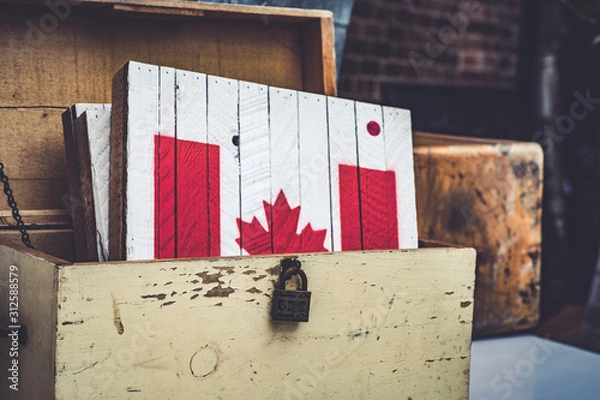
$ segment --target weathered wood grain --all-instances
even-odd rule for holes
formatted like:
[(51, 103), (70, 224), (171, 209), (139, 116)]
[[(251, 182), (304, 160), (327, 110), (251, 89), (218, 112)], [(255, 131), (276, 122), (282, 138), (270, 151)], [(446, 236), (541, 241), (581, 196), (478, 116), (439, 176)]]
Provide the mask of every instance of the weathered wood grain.
[[(250, 83), (242, 83), (240, 87), (239, 121), (240, 125), (239, 141), (240, 145), (241, 219), (238, 223), (240, 232), (240, 244), (245, 255), (249, 254), (247, 249), (253, 249), (254, 254), (272, 254), (271, 234), (265, 235), (260, 232), (264, 230), (268, 231), (269, 226), (262, 201), (271, 198), (271, 186), (270, 182), (271, 172), (269, 126), (268, 86)], [(250, 225), (243, 224), (242, 221), (251, 222), (255, 228)], [(258, 223), (262, 229), (258, 228)]]
[[(23, 309), (33, 340), (41, 339), (48, 348), (41, 362), (25, 364), (22, 376), (34, 376), (37, 384), (27, 388), (34, 394), (28, 398), (86, 399), (169, 398), (229, 398), (267, 399), (286, 398), (321, 399), (325, 398), (368, 399), (429, 398), (462, 399), (467, 398), (475, 252), (470, 249), (424, 249), (387, 251), (307, 254), (298, 257), (307, 273), (313, 300), (309, 322), (301, 324), (278, 323), (269, 321), (269, 303), (281, 256), (63, 265), (43, 261), (29, 262), (31, 256), (18, 252), (8, 261), (27, 268), (28, 274), (23, 274), (23, 287), (34, 284), (48, 287), (47, 309), (28, 302)], [(0, 260), (13, 250), (0, 245)], [(26, 357), (36, 354), (32, 345)]]
[(10, 340), (0, 339), (0, 364), (2, 368), (3, 383), (0, 387), (0, 398), (8, 400), (17, 399), (53, 399), (55, 378), (54, 374), (56, 347), (57, 315), (56, 311), (57, 299), (58, 271), (55, 267), (59, 261), (34, 251), (33, 255), (26, 253), (23, 245), (10, 246), (3, 240), (0, 245), (0, 273), (2, 277), (0, 284), (0, 324), (5, 329), (11, 324), (9, 320), (9, 287), (8, 282), (11, 264), (15, 266), (12, 271), (18, 277), (18, 324), (27, 328), (27, 341), (25, 345), (20, 344), (18, 350), (18, 359), (19, 372), (18, 393), (9, 389), (7, 371), (13, 362), (9, 355), (9, 349), (12, 345)]
[(69, 203), (75, 234), (75, 241), (77, 260), (81, 262), (104, 260), (108, 259), (109, 166), (110, 140), (110, 105), (90, 104), (76, 104), (63, 114), (63, 126), (65, 138), (65, 147), (69, 170)]
[(447, 142), (445, 137), (437, 138), (430, 134), (417, 134), (415, 138), (414, 154), (419, 231), (422, 238), (476, 247), (478, 253), (477, 282), (475, 292), (474, 333), (480, 335), (526, 329), (536, 325), (539, 318), (541, 258), (541, 202), (543, 178), (543, 154), (539, 145), (532, 143), (469, 139), (453, 138)]
[[(258, 86), (244, 82), (206, 75), (206, 86), (197, 80), (177, 82), (173, 76), (186, 72), (134, 62), (127, 68), (127, 82), (115, 85), (115, 91), (129, 91), (126, 97), (130, 107), (119, 111), (126, 122), (112, 132), (125, 138), (127, 181), (135, 178), (135, 183), (124, 185), (121, 195), (126, 197), (125, 217), (114, 221), (126, 225), (127, 257), (137, 254), (135, 259), (148, 259), (152, 251), (141, 247), (156, 247), (156, 258), (212, 256), (250, 254), (324, 251), (336, 249), (332, 242), (338, 227), (341, 245), (338, 250), (399, 248), (399, 234), (407, 234), (408, 239), (403, 247), (416, 246), (416, 226), (408, 224), (400, 231), (397, 220), (404, 213), (407, 221), (415, 221), (415, 200), (405, 199), (404, 209), (398, 209), (397, 195), (414, 196), (414, 189), (402, 194), (396, 185), (413, 185), (411, 149), (399, 139), (392, 139), (388, 151), (394, 154), (386, 157), (385, 136), (410, 135), (410, 119), (405, 117), (392, 122), (384, 132), (382, 106), (334, 99), (319, 95), (279, 88)], [(175, 114), (185, 119), (184, 113), (203, 114), (206, 110), (206, 139), (184, 140), (189, 123), (180, 129)], [(208, 242), (208, 252), (192, 254), (174, 252), (180, 236), (194, 242)], [(179, 94), (188, 90), (206, 92), (206, 98), (196, 97), (198, 106), (178, 107)], [(137, 234), (152, 227), (156, 230), (153, 238)], [(153, 145), (158, 149), (156, 158), (146, 157)], [(240, 231), (250, 236), (244, 245), (240, 239)], [(159, 84), (158, 96), (148, 88)], [(147, 223), (153, 209), (155, 225)], [(139, 211), (131, 228), (128, 219)], [(161, 77), (159, 82), (149, 75), (149, 71)], [(161, 132), (157, 140), (149, 140), (157, 131)], [(264, 213), (263, 224), (257, 217)], [(155, 182), (147, 177), (154, 174)]]
[[(158, 130), (154, 131), (153, 152), (153, 168), (150, 173), (153, 174), (154, 184), (153, 208), (155, 225), (153, 242), (147, 244), (153, 246), (154, 258), (175, 258), (177, 253), (177, 238), (176, 170), (176, 95), (176, 71), (172, 68), (160, 68), (158, 72), (158, 110), (146, 109), (149, 118), (158, 118)], [(150, 200), (139, 197), (132, 197), (128, 207), (135, 209), (146, 206)], [(146, 184), (150, 181), (143, 175), (137, 177)], [(132, 142), (131, 147), (139, 147), (138, 142)], [(143, 201), (147, 204), (142, 205), (138, 203)], [(155, 83), (149, 81), (150, 85)]]
[(123, 259), (127, 256), (124, 248), (125, 238), (125, 233), (123, 221), (125, 217), (125, 198), (123, 194), (126, 187), (126, 159), (127, 155), (126, 146), (127, 115), (128, 111), (128, 72), (130, 67), (126, 66), (117, 72), (113, 79), (113, 90), (111, 117), (109, 188), (110, 192), (109, 207), (109, 230), (110, 234), (109, 251), (109, 260)]
[[(75, 108), (71, 108), (63, 113), (63, 123), (65, 150), (68, 169), (69, 192), (66, 198), (67, 200), (66, 205), (73, 222), (73, 227), (78, 233), (75, 237), (75, 246), (76, 260), (85, 261), (98, 261), (94, 254), (90, 254), (90, 230), (86, 230), (86, 217), (93, 209), (93, 198), (90, 191), (86, 194), (82, 187), (82, 182), (90, 183), (91, 178), (89, 154), (84, 151), (88, 147), (87, 135), (76, 135), (77, 131), (87, 131), (85, 118), (77, 122), (77, 116)], [(82, 152), (88, 156), (85, 160), (81, 159), (79, 148), (84, 148)], [(91, 226), (91, 232), (95, 230), (95, 226)]]
[[(333, 251), (350, 250), (357, 250), (362, 248), (360, 229), (360, 209), (358, 197), (358, 176), (355, 174), (353, 179), (342, 182), (339, 177), (345, 168), (352, 168), (358, 165), (355, 113), (353, 101), (328, 97), (329, 150), (330, 149), (329, 162), (330, 168), (332, 224)], [(342, 235), (342, 218), (344, 218), (346, 224), (352, 226), (350, 234)], [(342, 202), (351, 206), (347, 208), (342, 207)]]
[[(137, 12), (149, 6), (147, 1), (117, 1), (100, 2), (86, 0), (71, 4), (72, 10), (66, 22), (59, 21), (59, 27), (50, 34), (40, 34), (25, 23), (30, 20), (35, 27), (49, 10), (41, 1), (39, 7), (4, 2), (0, 23), (0, 47), (5, 55), (0, 61), (1, 76), (6, 84), (5, 90), (0, 94), (0, 104), (4, 106), (28, 106), (35, 105), (65, 107), (78, 102), (107, 103), (111, 97), (110, 77), (127, 61), (136, 60), (283, 87), (335, 95), (335, 70), (333, 38), (328, 36), (320, 38), (328, 46), (308, 47), (303, 44), (326, 32), (320, 25), (334, 27), (331, 12), (182, 2), (153, 2), (154, 9), (206, 10), (205, 17), (188, 17), (183, 20)], [(130, 13), (103, 13), (98, 10), (99, 5), (105, 10), (115, 5), (133, 7)], [(303, 57), (315, 59), (328, 52), (332, 53), (321, 63), (304, 62)], [(61, 71), (54, 74), (47, 74), (40, 71)], [(70, 76), (66, 86), (62, 76)], [(148, 18), (135, 18), (136, 13)], [(306, 67), (310, 73), (304, 73)]]
[(302, 206), (299, 217), (299, 229), (310, 231), (324, 230), (324, 240), (319, 243), (315, 243), (310, 239), (308, 234), (301, 236), (301, 248), (307, 251), (317, 251), (318, 247), (311, 246), (320, 246), (332, 251), (331, 208), (331, 188), (329, 172), (329, 154), (327, 108), (327, 99), (322, 96), (305, 93), (300, 93), (298, 97), (299, 164), (300, 168), (300, 202)]
[(359, 185), (361, 222), (362, 248), (373, 249), (398, 248), (397, 236), (391, 236), (396, 238), (392, 245), (388, 231), (390, 220), (397, 218), (398, 209), (388, 210), (388, 202), (392, 202), (395, 207), (395, 191), (389, 194), (386, 187), (385, 141), (381, 129), (383, 123), (381, 106), (356, 102), (356, 125), (358, 162), (359, 172), (358, 170)]
[(240, 245), (235, 240), (240, 236), (237, 222), (240, 217), (240, 179), (239, 146), (235, 144), (235, 137), (239, 135), (239, 123), (238, 118), (239, 110), (238, 81), (234, 80), (210, 76), (207, 80), (208, 134), (208, 143), (219, 148), (218, 157), (208, 158), (209, 177), (218, 177), (218, 181), (211, 184), (210, 179), (208, 189), (212, 200), (209, 204), (210, 212), (208, 217), (214, 216), (218, 218), (218, 222), (214, 225), (219, 231), (210, 233), (212, 244), (215, 239), (215, 247), (211, 246), (210, 255), (215, 256), (222, 255), (226, 256), (241, 255)]
[[(28, 232), (32, 243), (35, 244), (35, 249), (41, 253), (72, 262), (76, 260), (74, 240), (74, 234), (72, 228), (62, 227), (50, 227), (43, 229), (32, 229), (30, 228)], [(23, 246), (20, 231), (16, 230), (0, 230), (0, 241), (11, 244), (11, 246)]]
[(385, 139), (385, 165), (386, 171), (396, 167), (395, 183), (398, 218), (397, 225), (399, 238), (403, 238), (400, 247), (416, 248), (418, 244), (416, 213), (411, 213), (404, 211), (416, 208), (415, 185), (410, 177), (414, 175), (414, 163), (412, 158), (402, 155), (413, 150), (411, 117), (409, 111), (388, 107), (383, 107), (383, 124), (382, 128)]
[(270, 87), (269, 92), (269, 122), (270, 134), (271, 186), (270, 215), (266, 216), (270, 223), (269, 230), (272, 234), (273, 254), (289, 252), (291, 248), (296, 248), (299, 244), (299, 236), (297, 235), (298, 219), (301, 205), (300, 200), (300, 178), (301, 174), (299, 160), (298, 111), (298, 92)]
[[(176, 116), (177, 120), (176, 129), (177, 165), (186, 167), (176, 168), (177, 182), (177, 232), (183, 233), (177, 237), (177, 257), (208, 256), (210, 253), (211, 242), (210, 231), (211, 222), (209, 218), (208, 161), (208, 150), (206, 146), (195, 147), (191, 143), (208, 143), (207, 127), (206, 84), (206, 74), (177, 71), (177, 79)], [(194, 231), (194, 235), (187, 234)], [(186, 192), (189, 197), (183, 196)]]
[(110, 139), (110, 119), (111, 109), (110, 105), (102, 105), (98, 106), (86, 106), (85, 114), (87, 119), (88, 136), (94, 204), (97, 250), (98, 260), (103, 261), (108, 261), (109, 235), (108, 221), (109, 211), (109, 199), (110, 195), (109, 191)]
[[(333, 20), (331, 12), (204, 3), (118, 0), (112, 1), (69, 1), (68, 19), (58, 21), (59, 27), (46, 35), (39, 32), (40, 23), (53, 17), (52, 8), (42, 1), (3, 1), (0, 19), (0, 76), (4, 85), (0, 98), (0, 138), (4, 144), (0, 149), (0, 159), (6, 166), (20, 209), (32, 213), (28, 219), (35, 225), (45, 224), (44, 211), (66, 210), (70, 202), (61, 115), (66, 108), (77, 102), (107, 103), (111, 101), (111, 79), (116, 70), (132, 59), (259, 82), (294, 89), (300, 89), (335, 95), (335, 67), (333, 51)], [(6, 204), (0, 204), (0, 210), (7, 210)], [(315, 63), (323, 55), (324, 62)], [(312, 46), (320, 40), (322, 45)]]

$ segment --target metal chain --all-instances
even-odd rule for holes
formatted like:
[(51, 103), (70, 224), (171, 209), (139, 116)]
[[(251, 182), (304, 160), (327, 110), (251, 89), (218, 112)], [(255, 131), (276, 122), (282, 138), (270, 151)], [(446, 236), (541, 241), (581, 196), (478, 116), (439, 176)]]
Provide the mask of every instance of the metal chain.
[(9, 183), (9, 179), (4, 172), (4, 164), (0, 162), (0, 183), (1, 181), (4, 187), (3, 190), (7, 197), (7, 201), (8, 205), (12, 210), (12, 215), (16, 222), (16, 225), (21, 234), (21, 238), (23, 243), (28, 247), (33, 249), (34, 248), (31, 242), (29, 234), (26, 230), (25, 225), (19, 212), (17, 204), (14, 198), (12, 189), (10, 187)]

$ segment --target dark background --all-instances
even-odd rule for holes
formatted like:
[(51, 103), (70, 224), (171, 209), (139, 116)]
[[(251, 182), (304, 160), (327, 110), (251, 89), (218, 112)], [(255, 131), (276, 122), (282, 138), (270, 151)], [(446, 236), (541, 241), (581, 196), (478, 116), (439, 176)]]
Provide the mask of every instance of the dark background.
[(509, 0), (491, 1), (409, 0), (405, 1), (356, 0), (347, 34), (346, 43), (339, 79), (340, 96), (412, 109), (413, 130), (541, 142), (545, 155), (545, 181), (543, 219), (542, 318), (547, 318), (570, 304), (586, 304), (598, 251), (600, 235), (600, 104), (573, 126), (561, 126), (558, 132), (557, 124), (565, 121), (576, 98), (574, 92), (600, 99), (600, 6), (598, 1)]

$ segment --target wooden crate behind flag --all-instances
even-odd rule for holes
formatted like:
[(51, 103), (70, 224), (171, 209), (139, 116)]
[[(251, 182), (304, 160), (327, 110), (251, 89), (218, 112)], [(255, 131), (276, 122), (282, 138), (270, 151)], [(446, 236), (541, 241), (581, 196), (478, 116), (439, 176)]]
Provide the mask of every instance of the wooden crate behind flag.
[(112, 259), (140, 259), (402, 248), (417, 248), (413, 161), (409, 111), (385, 107), (139, 63), (131, 61), (116, 76), (114, 82), (111, 146), (111, 176), (110, 251)]

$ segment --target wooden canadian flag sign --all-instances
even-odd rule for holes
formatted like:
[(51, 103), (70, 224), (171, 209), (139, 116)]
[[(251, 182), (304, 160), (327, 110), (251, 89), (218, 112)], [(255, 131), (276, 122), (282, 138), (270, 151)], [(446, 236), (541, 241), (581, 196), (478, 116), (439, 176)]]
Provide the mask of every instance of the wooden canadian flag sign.
[(376, 249), (417, 248), (416, 217), (410, 117), (409, 111), (156, 66), (130, 62), (116, 75), (114, 83), (111, 142), (110, 254), (112, 259), (140, 259)]

